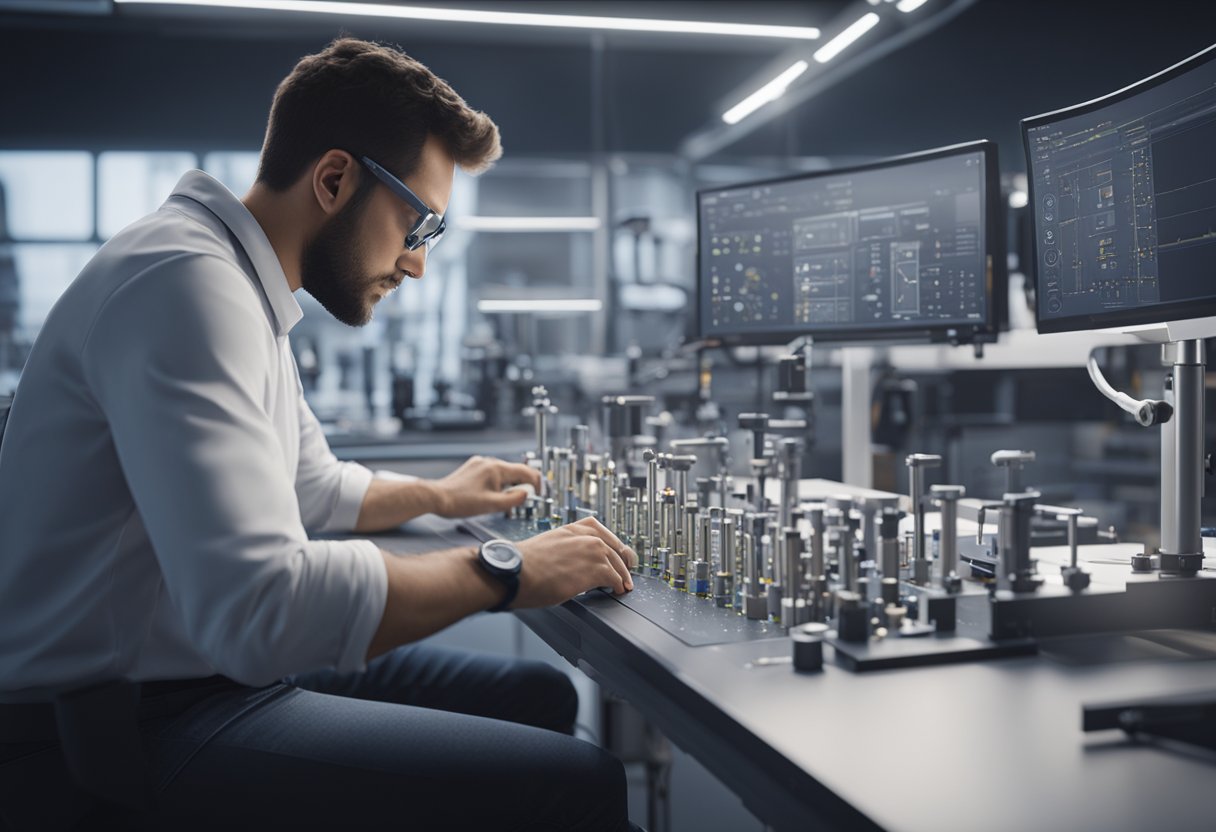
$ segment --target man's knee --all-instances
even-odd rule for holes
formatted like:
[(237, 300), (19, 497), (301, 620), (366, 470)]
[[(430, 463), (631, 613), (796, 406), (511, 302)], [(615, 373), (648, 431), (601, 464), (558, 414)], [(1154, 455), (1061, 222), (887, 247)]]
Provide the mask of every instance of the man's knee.
[(528, 697), (538, 703), (544, 703), (544, 707), (531, 722), (537, 726), (568, 734), (573, 733), (579, 707), (578, 694), (569, 676), (551, 665), (537, 661), (523, 662), (520, 669), (523, 674)]

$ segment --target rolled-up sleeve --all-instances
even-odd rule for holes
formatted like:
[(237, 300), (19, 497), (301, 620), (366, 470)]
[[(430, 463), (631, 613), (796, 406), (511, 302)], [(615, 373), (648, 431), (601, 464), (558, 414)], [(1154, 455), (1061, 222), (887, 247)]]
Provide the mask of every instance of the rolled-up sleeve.
[[(371, 541), (309, 541), (301, 517), (301, 509), (279, 437), (264, 403), (271, 370), (277, 360), (276, 343), (254, 289), (243, 274), (219, 257), (183, 255), (162, 262), (130, 281), (103, 303), (84, 342), (83, 364), (89, 390), (104, 413), (122, 469), (153, 547), (169, 596), (196, 648), (216, 670), (247, 684), (265, 684), (290, 674), (327, 666), (349, 671), (361, 668), (384, 609), (387, 583), (382, 556)], [(341, 478), (330, 516), (338, 515), (371, 478), (356, 472)]]

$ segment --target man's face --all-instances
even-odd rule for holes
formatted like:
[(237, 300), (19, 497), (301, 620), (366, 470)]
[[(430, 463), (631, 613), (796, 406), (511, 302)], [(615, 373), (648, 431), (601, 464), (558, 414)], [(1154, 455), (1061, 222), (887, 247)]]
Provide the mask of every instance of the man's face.
[[(338, 212), (329, 218), (306, 244), (301, 263), (301, 285), (336, 319), (350, 326), (362, 326), (370, 321), (375, 304), (385, 297), (407, 277), (422, 278), (426, 262), (426, 247), (409, 252), (403, 242), (418, 218), (418, 213), (383, 185), (366, 169), (359, 168), (360, 185), (356, 192)], [(430, 136), (423, 148), (417, 169), (403, 181), (434, 211), (445, 213), (449, 202), (454, 172), (454, 162), (438, 140)]]

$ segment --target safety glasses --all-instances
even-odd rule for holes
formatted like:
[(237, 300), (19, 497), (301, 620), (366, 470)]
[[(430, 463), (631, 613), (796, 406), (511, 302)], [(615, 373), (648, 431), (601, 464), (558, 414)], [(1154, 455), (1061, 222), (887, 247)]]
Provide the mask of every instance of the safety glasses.
[(446, 223), (444, 217), (436, 213), (403, 182), (375, 161), (365, 156), (360, 156), (360, 162), (398, 197), (408, 204), (419, 214), (419, 218), (405, 239), (405, 247), (412, 251), (425, 245), (428, 251), (436, 245), (446, 231)]

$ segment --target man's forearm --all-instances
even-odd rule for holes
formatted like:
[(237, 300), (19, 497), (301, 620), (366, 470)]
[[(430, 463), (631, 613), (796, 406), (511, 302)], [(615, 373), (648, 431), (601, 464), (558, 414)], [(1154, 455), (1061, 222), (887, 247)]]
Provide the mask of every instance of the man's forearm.
[(387, 598), (381, 622), (368, 649), (368, 660), (399, 645), (418, 640), (442, 629), (471, 614), (488, 609), (501, 601), (505, 592), (504, 586), (488, 574), (477, 562), (477, 550), (471, 546), (414, 556), (402, 557), (383, 552), (388, 579)]
[(363, 500), (354, 532), (362, 533), (375, 532), (393, 528), (419, 516), (437, 511), (439, 507), (439, 496), (434, 484), (426, 480), (416, 480), (405, 482), (378, 478), (373, 479)]

